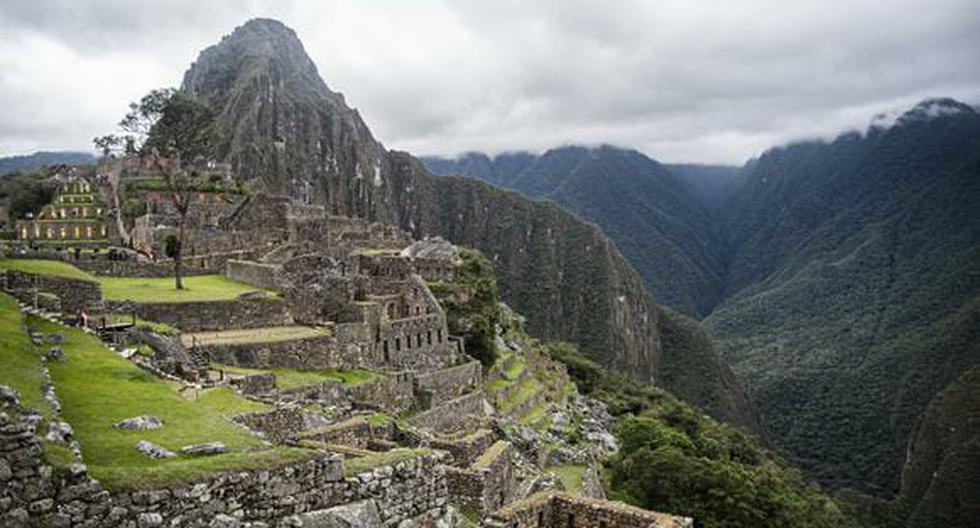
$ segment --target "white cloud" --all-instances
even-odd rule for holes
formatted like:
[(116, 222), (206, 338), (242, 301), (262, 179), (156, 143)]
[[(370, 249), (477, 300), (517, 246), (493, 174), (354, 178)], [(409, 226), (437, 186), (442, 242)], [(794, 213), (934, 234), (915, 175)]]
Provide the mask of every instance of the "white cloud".
[(949, 0), (744, 2), (642, 1), (565, 1), (561, 2), (340, 0), (312, 2), (235, 1), (213, 2), (142, 2), (138, 10), (122, 0), (86, 2), (39, 0), (0, 6), (0, 154), (59, 148), (88, 148), (92, 136), (110, 130), (129, 102), (154, 87), (177, 84), (197, 52), (252, 16), (275, 16), (296, 30), (329, 86), (358, 108), (377, 137), (389, 147), (425, 154), (450, 154), (467, 150), (539, 150), (565, 143), (609, 143), (634, 147), (665, 161), (739, 162), (774, 144), (798, 138), (828, 136), (845, 129), (865, 127), (873, 114), (913, 104), (926, 96), (953, 96), (976, 104), (980, 99), (980, 4), (971, 0)]

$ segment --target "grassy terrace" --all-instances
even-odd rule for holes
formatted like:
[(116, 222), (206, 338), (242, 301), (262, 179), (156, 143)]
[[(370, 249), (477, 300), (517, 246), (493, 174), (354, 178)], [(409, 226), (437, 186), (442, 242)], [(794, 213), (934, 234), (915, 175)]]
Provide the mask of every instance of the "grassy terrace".
[(294, 326), (284, 326), (280, 327), (273, 327), (227, 330), (223, 331), (188, 333), (182, 334), (181, 339), (185, 346), (190, 346), (195, 342), (200, 346), (260, 343), (267, 343), (327, 336), (331, 335), (330, 329), (326, 327)]
[(250, 375), (272, 373), (276, 375), (278, 388), (285, 389), (316, 385), (329, 381), (338, 381), (347, 386), (355, 386), (370, 382), (381, 377), (381, 374), (365, 370), (349, 370), (331, 369), (311, 371), (303, 371), (284, 368), (256, 369), (238, 367), (219, 364), (213, 364), (212, 368), (223, 370), (231, 374)]
[[(63, 348), (69, 361), (63, 363), (51, 363), (49, 369), (63, 407), (62, 416), (71, 424), (82, 447), (83, 458), (93, 476), (109, 489), (153, 487), (194, 480), (221, 469), (250, 469), (273, 466), (318, 455), (312, 451), (294, 448), (270, 448), (259, 439), (226, 418), (230, 414), (260, 408), (229, 391), (205, 391), (196, 401), (182, 397), (171, 386), (111, 352), (95, 338), (78, 330), (31, 317), (28, 322), (31, 328), (45, 333), (60, 332), (67, 338)], [(224, 442), (230, 452), (221, 455), (193, 458), (181, 456), (163, 460), (148, 459), (134, 448), (142, 438), (177, 452), (184, 445), (216, 441)], [(145, 414), (160, 417), (165, 425), (161, 429), (146, 431), (131, 431), (115, 429), (110, 425), (123, 419)], [(8, 376), (5, 368), (0, 376)]]
[(231, 280), (221, 275), (204, 275), (183, 278), (185, 290), (175, 290), (173, 277), (157, 278), (110, 277), (102, 277), (98, 279), (102, 286), (104, 297), (109, 300), (129, 300), (141, 303), (163, 303), (217, 301), (233, 300), (243, 293), (257, 290), (261, 288)]
[(43, 398), (40, 390), (41, 378), (40, 349), (33, 346), (29, 337), (24, 330), (24, 319), (15, 300), (6, 294), (0, 293), (0, 382), (10, 386), (20, 393), (22, 405), (26, 408), (39, 410), (45, 416), (51, 416), (51, 408)]
[(576, 492), (581, 490), (582, 482), (586, 467), (573, 465), (548, 466), (545, 470), (555, 473), (562, 481), (567, 491)]
[(42, 275), (65, 278), (92, 281), (96, 281), (96, 278), (68, 263), (55, 260), (29, 259), (10, 259), (4, 258), (0, 260), (0, 269), (5, 270), (10, 270)]

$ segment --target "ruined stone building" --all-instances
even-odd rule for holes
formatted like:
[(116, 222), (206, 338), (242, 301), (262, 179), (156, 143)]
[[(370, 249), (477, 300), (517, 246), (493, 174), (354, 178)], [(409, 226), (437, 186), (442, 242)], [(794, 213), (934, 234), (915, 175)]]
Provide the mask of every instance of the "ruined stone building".
[(96, 247), (108, 244), (108, 233), (106, 221), (107, 207), (95, 185), (81, 176), (68, 176), (61, 182), (51, 203), (47, 205), (34, 217), (17, 221), (15, 229), (19, 240), (37, 243), (54, 243), (64, 246)]

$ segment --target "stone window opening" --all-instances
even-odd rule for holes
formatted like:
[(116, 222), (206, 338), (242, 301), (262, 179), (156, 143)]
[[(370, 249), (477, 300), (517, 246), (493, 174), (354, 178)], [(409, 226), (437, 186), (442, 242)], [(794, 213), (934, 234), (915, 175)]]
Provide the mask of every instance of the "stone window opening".
[(442, 331), (443, 330), (439, 329), (437, 331), (437, 341), (438, 343), (442, 343), (443, 341)]
[(417, 335), (417, 347), (421, 348), (422, 346), (422, 334), (420, 333), (418, 334)]
[(400, 338), (395, 338), (395, 349), (396, 351), (400, 351), (401, 349), (401, 343)]
[(411, 335), (408, 335), (406, 339), (406, 347), (407, 349), (411, 349), (412, 347), (412, 340)]
[(432, 345), (432, 333), (430, 329), (428, 332), (427, 330), (427, 343), (428, 345)]
[(388, 340), (384, 340), (383, 343), (383, 358), (385, 362), (386, 362), (390, 361), (389, 342)]
[(567, 528), (574, 528), (574, 515), (570, 513), (569, 513), (567, 518), (567, 522), (566, 524)]

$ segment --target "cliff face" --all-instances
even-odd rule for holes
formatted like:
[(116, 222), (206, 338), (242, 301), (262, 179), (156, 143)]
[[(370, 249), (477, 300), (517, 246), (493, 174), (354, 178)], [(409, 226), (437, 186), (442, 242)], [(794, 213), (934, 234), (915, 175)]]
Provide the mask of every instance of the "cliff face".
[[(664, 348), (660, 329), (661, 311), (644, 292), (638, 276), (599, 229), (550, 203), (534, 201), (471, 179), (431, 175), (420, 162), (406, 153), (390, 152), (374, 139), (356, 111), (347, 107), (341, 95), (328, 90), (293, 31), (276, 21), (257, 19), (242, 25), (218, 44), (203, 51), (184, 77), (182, 89), (208, 102), (219, 114), (219, 121), (226, 133), (222, 153), (242, 176), (273, 191), (325, 204), (331, 212), (399, 225), (417, 237), (440, 235), (455, 243), (477, 247), (495, 262), (504, 299), (529, 318), (529, 328), (537, 337), (574, 341), (603, 363), (648, 380), (661, 381), (671, 362), (694, 362), (713, 373), (711, 379), (734, 379), (710, 348), (688, 346), (684, 351)], [(673, 376), (668, 388), (721, 418), (754, 428), (754, 417), (741, 390), (728, 384), (709, 386), (694, 376)], [(709, 392), (710, 398), (694, 397)]]
[(970, 527), (980, 525), (980, 442), (980, 368), (975, 368), (957, 379), (933, 399), (920, 421), (910, 444), (902, 479), (902, 497), (911, 513), (908, 523), (909, 528), (954, 527)]

